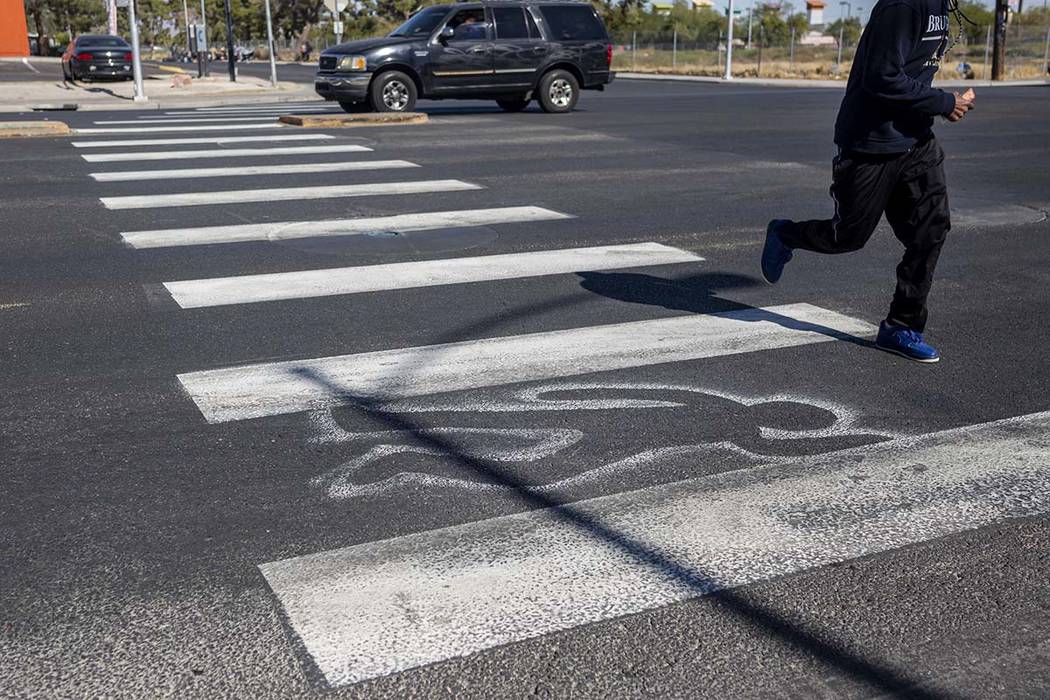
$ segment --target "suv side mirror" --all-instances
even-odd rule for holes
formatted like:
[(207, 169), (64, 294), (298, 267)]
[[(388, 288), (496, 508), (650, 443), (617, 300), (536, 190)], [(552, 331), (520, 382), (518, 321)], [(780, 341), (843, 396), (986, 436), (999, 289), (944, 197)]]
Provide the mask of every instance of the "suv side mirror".
[(438, 41), (444, 44), (448, 41), (454, 37), (455, 33), (454, 27), (445, 26), (440, 32), (438, 36)]

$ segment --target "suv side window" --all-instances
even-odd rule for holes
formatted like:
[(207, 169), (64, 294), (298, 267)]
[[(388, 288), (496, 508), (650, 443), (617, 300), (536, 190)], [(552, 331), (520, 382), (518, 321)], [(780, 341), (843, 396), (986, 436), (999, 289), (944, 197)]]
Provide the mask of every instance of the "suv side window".
[(540, 8), (545, 19), (553, 40), (605, 40), (607, 37), (603, 26), (590, 5), (541, 5)]
[(454, 30), (454, 34), (450, 41), (472, 41), (485, 40), (487, 36), (487, 25), (485, 21), (484, 8), (474, 8), (459, 11), (445, 24)]
[(519, 7), (494, 7), (492, 10), (496, 27), (496, 38), (501, 39), (528, 39), (530, 35), (523, 8)]

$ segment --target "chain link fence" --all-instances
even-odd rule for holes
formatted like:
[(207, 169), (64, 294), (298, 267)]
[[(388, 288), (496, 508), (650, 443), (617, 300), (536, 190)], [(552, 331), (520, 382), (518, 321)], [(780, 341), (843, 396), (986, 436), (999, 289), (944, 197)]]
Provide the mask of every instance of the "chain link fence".
[[(746, 32), (735, 31), (732, 56), (734, 77), (841, 79), (847, 78), (856, 47), (845, 41), (840, 53), (837, 37), (820, 34), (799, 35), (795, 32), (775, 41), (769, 40), (761, 29), (753, 29), (750, 44)], [(614, 51), (613, 68), (618, 71), (717, 76), (724, 75), (726, 56), (724, 36), (695, 39), (672, 30), (658, 32), (619, 31), (613, 33)], [(1018, 26), (1007, 29), (1006, 79), (1047, 78), (1050, 72), (1050, 27)], [(971, 28), (970, 36), (983, 36), (985, 41), (960, 41), (945, 59), (938, 78), (991, 79), (992, 27)]]

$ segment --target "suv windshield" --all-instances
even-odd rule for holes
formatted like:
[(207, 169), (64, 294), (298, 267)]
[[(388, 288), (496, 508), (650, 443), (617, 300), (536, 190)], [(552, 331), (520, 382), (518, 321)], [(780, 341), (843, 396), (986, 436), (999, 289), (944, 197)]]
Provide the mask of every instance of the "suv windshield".
[(392, 32), (389, 36), (417, 37), (430, 35), (448, 12), (448, 8), (442, 7), (433, 7), (423, 10), (414, 15), (407, 21)]

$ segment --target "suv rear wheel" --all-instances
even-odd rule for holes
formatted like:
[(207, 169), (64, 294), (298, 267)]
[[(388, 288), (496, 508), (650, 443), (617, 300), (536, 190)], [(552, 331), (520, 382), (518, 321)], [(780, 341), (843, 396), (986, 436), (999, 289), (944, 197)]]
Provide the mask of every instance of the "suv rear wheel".
[(523, 97), (515, 97), (513, 98), (507, 98), (497, 99), (496, 101), (499, 107), (505, 111), (510, 112), (520, 112), (527, 108), (529, 101)]
[(409, 112), (414, 108), (417, 98), (417, 92), (414, 81), (407, 75), (398, 71), (390, 71), (382, 73), (372, 81), (369, 92), (370, 100), (373, 109), (378, 112)]
[(540, 80), (537, 97), (541, 107), (547, 113), (565, 113), (573, 110), (579, 98), (579, 88), (578, 81), (570, 72), (560, 69), (555, 69), (545, 74)]

